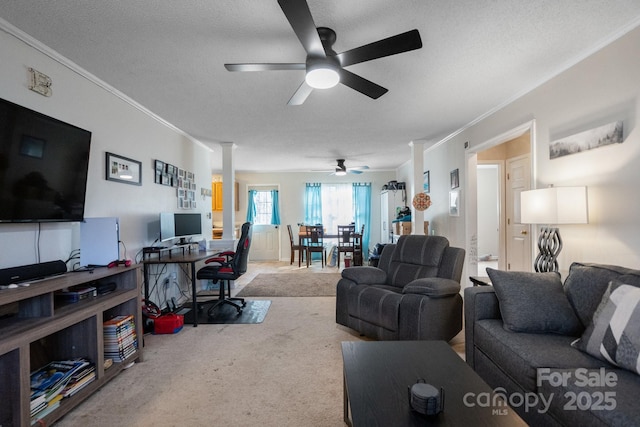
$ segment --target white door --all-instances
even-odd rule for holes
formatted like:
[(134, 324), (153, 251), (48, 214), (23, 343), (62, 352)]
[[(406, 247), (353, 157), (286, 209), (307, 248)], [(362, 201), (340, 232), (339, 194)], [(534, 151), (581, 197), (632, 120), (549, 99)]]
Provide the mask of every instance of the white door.
[(514, 271), (532, 271), (531, 239), (530, 230), (530, 225), (520, 223), (520, 193), (530, 189), (530, 156), (527, 155), (507, 160), (506, 211), (506, 243), (507, 247), (506, 258), (506, 269)]
[(249, 253), (249, 259), (252, 261), (275, 261), (279, 260), (279, 245), (280, 239), (279, 226), (275, 225), (266, 225), (254, 224), (253, 226), (251, 247)]

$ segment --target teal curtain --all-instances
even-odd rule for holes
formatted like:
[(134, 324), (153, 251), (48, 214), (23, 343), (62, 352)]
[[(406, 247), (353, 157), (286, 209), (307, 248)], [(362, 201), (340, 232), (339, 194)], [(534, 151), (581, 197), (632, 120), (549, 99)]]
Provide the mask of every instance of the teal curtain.
[(368, 255), (371, 217), (371, 183), (353, 183), (353, 198), (354, 220), (357, 231), (361, 230), (363, 224), (365, 228), (362, 242), (363, 252), (363, 256), (365, 260)]
[(271, 190), (272, 207), (271, 224), (274, 225), (280, 225), (279, 204), (279, 194), (277, 190)]
[(304, 220), (305, 224), (313, 225), (322, 223), (322, 208), (321, 187), (321, 183), (306, 183), (305, 194), (305, 216)]
[(257, 215), (256, 203), (255, 199), (257, 195), (257, 191), (255, 190), (249, 190), (248, 201), (246, 220), (246, 222), (253, 223), (254, 223), (256, 215)]

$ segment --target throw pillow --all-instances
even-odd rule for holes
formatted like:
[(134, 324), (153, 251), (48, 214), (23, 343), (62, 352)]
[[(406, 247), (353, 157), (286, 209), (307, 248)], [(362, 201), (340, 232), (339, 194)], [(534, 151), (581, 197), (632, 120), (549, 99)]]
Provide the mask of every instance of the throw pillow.
[(576, 336), (581, 332), (582, 327), (563, 290), (560, 274), (554, 272), (538, 273), (503, 271), (487, 268), (486, 270), (493, 285), (498, 299), (504, 328), (514, 332), (537, 333), (551, 333)]
[(612, 280), (595, 313), (592, 321), (580, 339), (573, 342), (573, 346), (595, 357), (609, 362), (620, 367), (640, 374), (640, 288)]

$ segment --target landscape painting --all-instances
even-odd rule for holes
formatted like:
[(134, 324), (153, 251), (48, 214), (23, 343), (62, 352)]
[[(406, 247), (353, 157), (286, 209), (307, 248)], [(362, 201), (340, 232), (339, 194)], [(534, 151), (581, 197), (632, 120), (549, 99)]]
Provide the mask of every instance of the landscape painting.
[(552, 159), (589, 150), (616, 143), (623, 143), (623, 121), (617, 121), (602, 126), (579, 133), (555, 141), (550, 144), (550, 158)]

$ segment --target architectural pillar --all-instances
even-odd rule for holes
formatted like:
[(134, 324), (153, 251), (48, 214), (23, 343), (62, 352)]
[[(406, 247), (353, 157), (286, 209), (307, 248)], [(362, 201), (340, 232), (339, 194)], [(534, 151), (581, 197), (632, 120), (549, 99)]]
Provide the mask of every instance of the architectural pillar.
[(411, 187), (408, 192), (408, 196), (407, 205), (411, 207), (412, 211), (411, 222), (412, 220), (411, 229), (413, 235), (424, 235), (424, 211), (419, 211), (412, 207), (412, 201), (415, 195), (423, 192), (424, 155), (424, 147), (425, 141), (421, 140), (416, 140), (409, 143), (411, 148), (412, 176), (413, 177)]
[(237, 196), (234, 191), (235, 173), (234, 152), (236, 145), (230, 142), (221, 143), (222, 151), (222, 161), (223, 169), (222, 173), (223, 189), (223, 234), (222, 238), (224, 242), (234, 241), (235, 237), (235, 199)]

